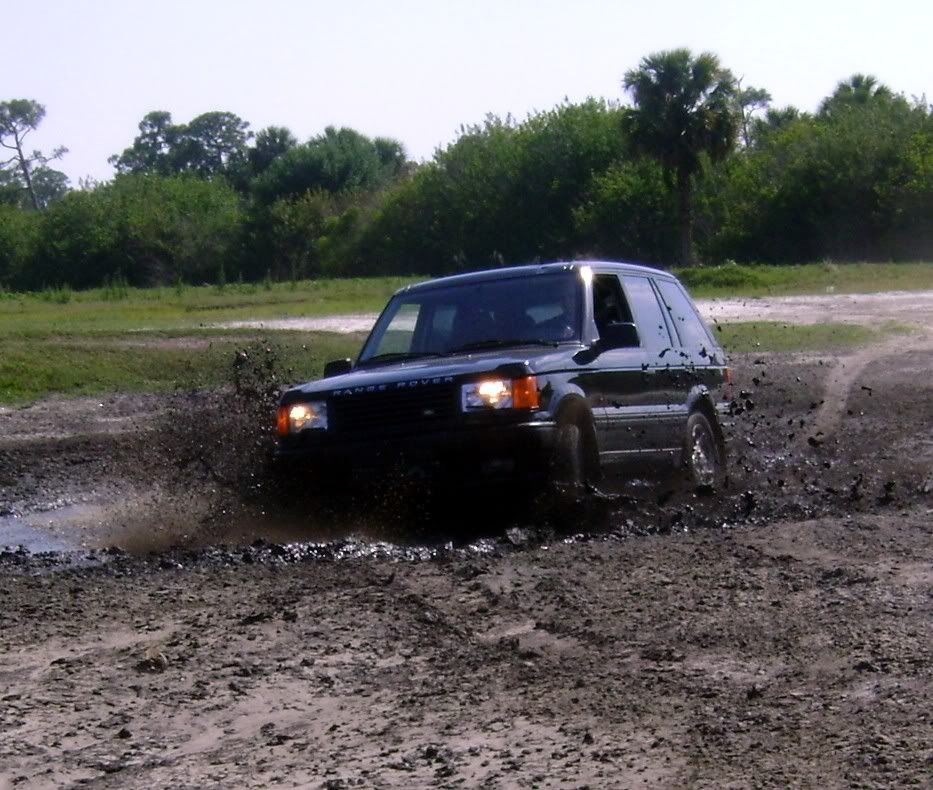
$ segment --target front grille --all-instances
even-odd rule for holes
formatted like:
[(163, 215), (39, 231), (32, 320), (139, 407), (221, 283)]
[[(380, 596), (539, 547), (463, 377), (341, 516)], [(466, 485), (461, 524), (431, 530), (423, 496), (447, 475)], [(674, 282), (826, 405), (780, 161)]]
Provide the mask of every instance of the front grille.
[(330, 399), (328, 408), (330, 428), (335, 434), (388, 434), (404, 432), (413, 428), (428, 428), (452, 421), (458, 413), (457, 389), (449, 385), (431, 385), (414, 388), (381, 392), (340, 395)]

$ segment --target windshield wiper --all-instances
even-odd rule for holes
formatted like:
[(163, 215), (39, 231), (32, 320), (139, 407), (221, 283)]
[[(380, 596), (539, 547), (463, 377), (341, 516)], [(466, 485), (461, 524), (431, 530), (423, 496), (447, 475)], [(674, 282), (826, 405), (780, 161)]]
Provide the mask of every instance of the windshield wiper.
[(386, 352), (361, 360), (361, 365), (365, 365), (375, 362), (391, 362), (408, 360), (422, 358), (444, 356), (438, 352)]
[(516, 346), (529, 345), (552, 347), (556, 347), (560, 345), (558, 341), (550, 341), (538, 339), (520, 339), (490, 339), (477, 341), (469, 343), (453, 348), (447, 350), (446, 354), (451, 354), (470, 351), (500, 348)]

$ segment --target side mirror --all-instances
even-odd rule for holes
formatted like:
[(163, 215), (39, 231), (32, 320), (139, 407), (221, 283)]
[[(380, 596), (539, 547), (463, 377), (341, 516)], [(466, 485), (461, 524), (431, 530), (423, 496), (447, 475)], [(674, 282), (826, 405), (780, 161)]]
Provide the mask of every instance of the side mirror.
[(326, 363), (324, 367), (323, 376), (327, 378), (344, 374), (351, 372), (352, 368), (352, 360), (346, 357), (345, 359), (333, 360)]
[(635, 323), (626, 322), (622, 323), (611, 323), (603, 327), (600, 333), (600, 346), (605, 350), (621, 348), (636, 348), (640, 346), (640, 341), (637, 329)]

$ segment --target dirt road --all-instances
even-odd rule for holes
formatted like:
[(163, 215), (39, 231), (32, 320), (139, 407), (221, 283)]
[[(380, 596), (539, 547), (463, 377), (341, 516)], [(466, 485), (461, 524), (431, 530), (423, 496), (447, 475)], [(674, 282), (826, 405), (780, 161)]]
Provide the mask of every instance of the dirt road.
[(477, 787), (776, 787), (927, 786), (933, 765), (931, 597), (933, 557), (930, 513), (922, 508), (905, 512), (552, 545), (419, 562), (248, 562), (249, 553), (213, 563), (181, 557), (115, 562), (106, 569), (43, 575), (5, 573), (0, 582), (7, 606), (1, 615), (0, 782), (23, 788), (87, 783), (101, 787)]
[[(880, 787), (929, 786), (933, 763), (933, 351), (928, 335), (912, 337), (841, 355), (762, 354), (737, 356), (738, 412), (728, 426), (731, 484), (718, 498), (632, 482), (611, 512), (567, 536), (521, 520), (487, 522), (493, 505), (466, 517), (451, 511), (420, 531), (352, 513), (343, 519), (283, 507), (263, 476), (255, 434), (231, 429), (255, 413), (206, 396), (71, 402), (0, 413), (0, 508), (8, 523), (80, 551), (36, 555), (9, 549), (0, 559), (0, 787), (129, 787)], [(58, 523), (42, 524), (47, 503), (72, 507)]]

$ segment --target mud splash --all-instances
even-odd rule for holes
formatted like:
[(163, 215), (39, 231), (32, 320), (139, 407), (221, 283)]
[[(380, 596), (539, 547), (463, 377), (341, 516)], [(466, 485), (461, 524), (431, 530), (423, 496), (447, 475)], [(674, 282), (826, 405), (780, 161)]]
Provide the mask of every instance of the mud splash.
[[(326, 556), (433, 557), (447, 545), (460, 550), (492, 540), (506, 546), (546, 544), (576, 533), (579, 540), (706, 529), (912, 507), (931, 502), (933, 443), (918, 426), (933, 424), (933, 405), (928, 378), (916, 373), (933, 369), (933, 349), (927, 337), (873, 347), (847, 355), (739, 354), (734, 360), (737, 396), (725, 425), (731, 472), (726, 489), (713, 496), (683, 489), (674, 477), (661, 484), (633, 480), (595, 500), (580, 520), (562, 533), (515, 508), (511, 511), (465, 500), (432, 503), (431, 512), (418, 508), (428, 493), (416, 482), (387, 478), (378, 496), (351, 497), (335, 506), (320, 498), (305, 481), (284, 480), (273, 472), (271, 417), (280, 386), (294, 378), (281, 364), (273, 341), (244, 346), (231, 361), (230, 385), (216, 391), (183, 390), (151, 404), (152, 420), (121, 423), (121, 430), (98, 431), (97, 421), (47, 415), (39, 437), (32, 440), (20, 429), (14, 442), (0, 443), (0, 546), (25, 546), (30, 552), (67, 551), (99, 554), (110, 545), (136, 557), (181, 552), (230, 554), (255, 546), (297, 547), (259, 551), (298, 559)], [(48, 438), (75, 423), (89, 425), (87, 433)]]

